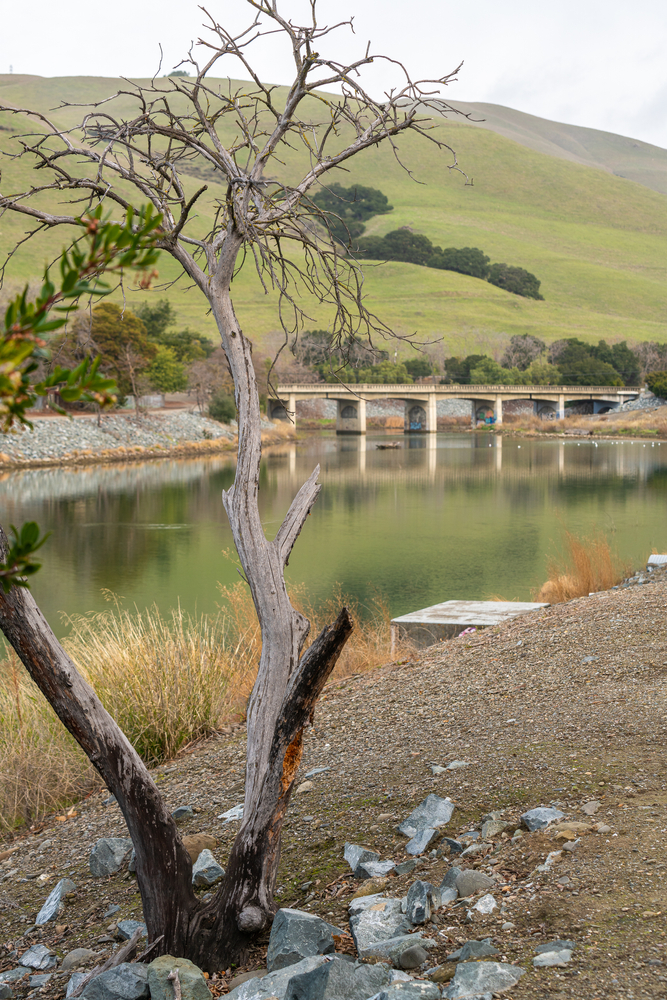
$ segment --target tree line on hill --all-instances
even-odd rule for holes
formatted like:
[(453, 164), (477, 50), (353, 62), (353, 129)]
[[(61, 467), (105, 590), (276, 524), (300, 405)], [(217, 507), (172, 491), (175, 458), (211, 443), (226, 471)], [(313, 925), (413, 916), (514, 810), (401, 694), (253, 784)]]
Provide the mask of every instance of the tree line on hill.
[(443, 248), (434, 245), (426, 236), (413, 232), (407, 227), (391, 231), (382, 237), (375, 236), (363, 237), (366, 221), (375, 215), (389, 213), (393, 208), (385, 195), (378, 189), (357, 185), (346, 188), (336, 183), (323, 188), (314, 195), (312, 200), (318, 211), (318, 218), (323, 221), (332, 237), (356, 257), (385, 261), (400, 261), (437, 269), (450, 270), (484, 280), (513, 294), (543, 300), (539, 290), (541, 283), (533, 274), (522, 268), (504, 263), (491, 264), (490, 259), (483, 251), (475, 247)]
[(420, 379), (429, 378), (443, 384), (561, 385), (634, 386), (647, 382), (652, 392), (667, 398), (667, 344), (645, 342), (631, 348), (624, 341), (610, 345), (603, 339), (593, 346), (575, 338), (560, 339), (548, 346), (540, 339), (530, 334), (512, 336), (499, 362), (485, 354), (446, 357), (440, 365), (425, 353), (407, 359), (391, 360), (386, 352), (377, 351), (372, 356), (367, 348), (353, 341), (349, 342), (343, 352), (330, 352), (330, 336), (327, 331), (315, 330), (303, 333), (292, 350), (303, 370), (295, 375), (287, 370), (280, 373), (283, 380), (303, 380), (308, 377), (332, 383), (339, 382), (358, 384), (408, 384)]

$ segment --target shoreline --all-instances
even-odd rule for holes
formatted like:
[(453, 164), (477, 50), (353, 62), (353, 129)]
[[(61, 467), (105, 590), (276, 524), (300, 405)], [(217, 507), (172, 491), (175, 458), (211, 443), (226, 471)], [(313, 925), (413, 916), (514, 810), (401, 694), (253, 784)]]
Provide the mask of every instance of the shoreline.
[[(75, 447), (77, 434), (73, 434), (72, 449), (58, 454), (34, 454), (28, 457), (9, 454), (0, 444), (0, 473), (32, 469), (104, 465), (192, 457), (203, 457), (227, 453), (235, 455), (238, 447), (238, 437), (233, 427), (214, 423), (206, 418), (194, 418), (200, 425), (191, 439), (185, 438), (178, 439), (170, 435), (166, 422), (174, 415), (152, 414), (133, 427), (133, 417), (122, 417), (128, 424), (123, 428), (127, 436), (127, 443), (120, 443), (113, 447), (101, 447), (90, 444), (86, 447)], [(279, 445), (296, 438), (296, 431), (290, 426), (282, 426), (263, 421), (261, 437), (263, 446)], [(66, 417), (52, 417), (47, 421), (35, 421), (36, 425), (55, 428), (61, 433)], [(141, 432), (145, 437), (157, 439), (145, 444), (128, 443)], [(40, 443), (30, 442), (39, 452)], [(10, 435), (4, 435), (3, 446)], [(209, 428), (213, 423), (213, 438)], [(44, 448), (52, 443), (47, 441)], [(16, 437), (11, 443), (16, 444)]]

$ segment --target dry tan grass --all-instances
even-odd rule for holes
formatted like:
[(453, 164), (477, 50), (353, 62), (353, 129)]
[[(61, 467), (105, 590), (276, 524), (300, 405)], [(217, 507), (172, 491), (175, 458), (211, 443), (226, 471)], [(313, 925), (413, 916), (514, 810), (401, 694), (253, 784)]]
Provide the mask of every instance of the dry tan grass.
[[(63, 645), (142, 757), (151, 765), (172, 757), (189, 744), (214, 733), (226, 723), (244, 718), (261, 651), (261, 636), (248, 587), (241, 583), (222, 589), (223, 606), (217, 615), (192, 617), (176, 609), (165, 619), (155, 607), (142, 612), (123, 610), (116, 601), (109, 611), (67, 618), (71, 630)], [(99, 781), (91, 765), (13, 655), (0, 666), (0, 827), (9, 828), (33, 820), (76, 799)], [(371, 669), (391, 660), (389, 613), (379, 597), (363, 610), (337, 593), (316, 613), (305, 598), (305, 588), (296, 588), (292, 601), (311, 619), (311, 640), (347, 603), (355, 618), (355, 627), (333, 675), (340, 678)], [(408, 646), (397, 651), (400, 659), (411, 655)]]
[(99, 783), (96, 773), (81, 750), (57, 718), (53, 711), (12, 652), (9, 658), (0, 664), (0, 828), (10, 829), (22, 822), (28, 824), (45, 813), (64, 807)]
[(581, 538), (565, 531), (566, 553), (563, 558), (550, 560), (548, 567), (549, 578), (534, 595), (534, 599), (539, 602), (560, 603), (594, 592), (607, 590), (619, 582), (631, 572), (628, 566), (622, 564), (612, 552), (607, 539), (602, 536), (591, 538)]

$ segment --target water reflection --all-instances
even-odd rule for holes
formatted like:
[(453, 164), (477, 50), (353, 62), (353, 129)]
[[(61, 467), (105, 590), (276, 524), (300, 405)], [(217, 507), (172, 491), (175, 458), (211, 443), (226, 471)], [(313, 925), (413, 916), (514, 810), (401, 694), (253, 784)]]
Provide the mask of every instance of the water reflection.
[[(325, 598), (336, 581), (363, 602), (375, 587), (387, 596), (392, 613), (400, 613), (450, 598), (483, 598), (493, 594), (525, 600), (544, 577), (547, 556), (561, 535), (561, 524), (575, 531), (609, 531), (621, 555), (637, 565), (652, 548), (667, 549), (664, 492), (667, 488), (667, 447), (640, 442), (534, 441), (483, 435), (399, 435), (400, 449), (379, 451), (376, 445), (389, 439), (369, 434), (349, 437), (320, 436), (271, 450), (263, 461), (260, 482), (261, 514), (269, 537), (275, 533), (296, 491), (319, 462), (323, 490), (290, 561), (291, 579), (305, 582), (314, 599)], [(44, 552), (44, 567), (34, 583), (35, 594), (50, 621), (60, 629), (58, 611), (85, 611), (103, 606), (102, 588), (109, 588), (142, 607), (155, 601), (166, 610), (180, 598), (185, 608), (212, 611), (218, 598), (216, 582), (230, 584), (239, 580), (235, 562), (222, 554), (232, 543), (219, 495), (233, 482), (234, 462), (228, 457), (97, 467), (37, 470), (6, 474), (0, 480), (0, 508), (3, 525), (34, 519), (54, 533)]]

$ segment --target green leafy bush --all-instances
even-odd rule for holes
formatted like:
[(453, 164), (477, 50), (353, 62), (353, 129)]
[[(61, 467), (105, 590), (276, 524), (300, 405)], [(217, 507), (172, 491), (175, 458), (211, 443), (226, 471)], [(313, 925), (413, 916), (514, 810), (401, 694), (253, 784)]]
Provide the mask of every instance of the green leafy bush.
[(658, 371), (656, 372), (652, 372), (646, 375), (646, 382), (650, 391), (660, 398), (667, 399), (667, 371)]
[(152, 386), (160, 392), (165, 393), (181, 392), (187, 388), (188, 380), (185, 367), (178, 359), (174, 350), (168, 346), (159, 345), (155, 358), (146, 373)]
[(505, 290), (521, 296), (540, 300), (544, 298), (539, 291), (541, 282), (532, 274), (522, 268), (500, 263), (491, 265), (488, 274), (488, 281), (492, 284)]
[(483, 253), (480, 249), (472, 247), (441, 249), (435, 246), (431, 259), (427, 265), (434, 268), (454, 271), (485, 280), (489, 274), (489, 268), (490, 258)]
[(209, 403), (208, 412), (209, 417), (221, 423), (228, 423), (236, 418), (236, 409), (235, 402), (233, 397), (223, 392), (217, 392), (211, 399)]

